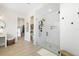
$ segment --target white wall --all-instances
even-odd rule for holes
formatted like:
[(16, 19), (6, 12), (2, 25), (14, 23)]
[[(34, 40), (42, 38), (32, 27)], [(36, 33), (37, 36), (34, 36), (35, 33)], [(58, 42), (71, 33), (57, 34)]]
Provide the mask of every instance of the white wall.
[[(60, 35), (61, 33), (60, 38), (60, 43), (61, 45), (60, 46), (62, 47), (60, 48), (68, 51), (75, 55), (79, 55), (79, 14), (76, 13), (79, 12), (79, 4), (61, 4), (60, 7), (61, 13), (60, 17), (61, 15), (60, 20)], [(64, 19), (61, 18), (64, 17)], [(73, 22), (73, 24), (70, 23)]]

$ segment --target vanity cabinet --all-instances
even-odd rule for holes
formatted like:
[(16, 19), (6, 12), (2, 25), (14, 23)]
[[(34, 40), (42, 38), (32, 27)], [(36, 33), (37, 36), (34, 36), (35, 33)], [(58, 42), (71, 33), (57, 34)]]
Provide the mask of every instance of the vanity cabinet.
[(0, 46), (4, 46), (7, 47), (7, 35), (2, 33), (0, 35)]

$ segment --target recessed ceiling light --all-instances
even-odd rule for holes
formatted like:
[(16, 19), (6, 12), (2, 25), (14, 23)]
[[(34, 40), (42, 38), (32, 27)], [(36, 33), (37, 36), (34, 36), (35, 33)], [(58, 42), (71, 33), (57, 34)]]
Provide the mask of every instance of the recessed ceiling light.
[(53, 12), (52, 11), (51, 7), (50, 9), (48, 9), (49, 12)]

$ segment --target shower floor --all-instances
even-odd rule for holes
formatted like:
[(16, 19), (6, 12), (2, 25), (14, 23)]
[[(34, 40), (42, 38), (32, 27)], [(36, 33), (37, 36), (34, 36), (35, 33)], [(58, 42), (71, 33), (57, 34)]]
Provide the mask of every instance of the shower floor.
[(39, 55), (44, 56), (57, 56), (57, 55), (43, 48), (38, 51), (37, 52)]

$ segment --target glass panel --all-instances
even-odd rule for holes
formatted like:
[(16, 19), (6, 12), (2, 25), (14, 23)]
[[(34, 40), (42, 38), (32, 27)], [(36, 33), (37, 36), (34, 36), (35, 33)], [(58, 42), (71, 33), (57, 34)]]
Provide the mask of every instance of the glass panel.
[[(37, 44), (41, 47), (46, 49), (58, 55), (59, 55), (60, 47), (60, 36), (59, 23), (59, 19), (60, 21), (59, 15), (55, 12), (50, 14), (49, 14), (45, 16), (44, 17), (45, 21), (41, 24), (44, 26), (38, 26), (39, 27), (39, 31), (38, 36), (39, 36), (37, 40)], [(40, 25), (40, 21), (41, 22), (40, 20), (39, 25)], [(40, 28), (41, 27), (43, 28)]]

